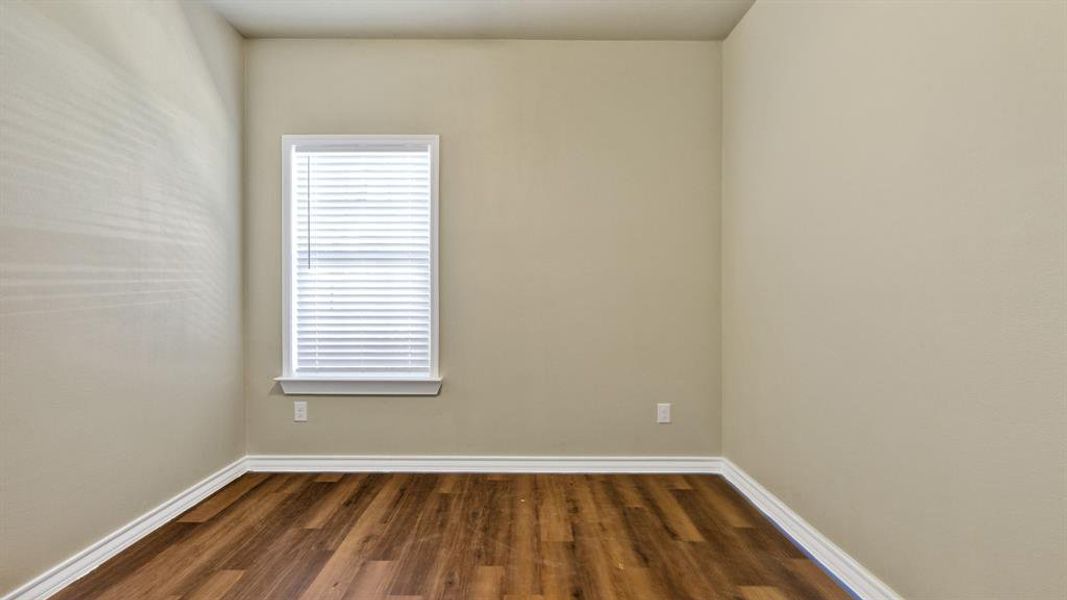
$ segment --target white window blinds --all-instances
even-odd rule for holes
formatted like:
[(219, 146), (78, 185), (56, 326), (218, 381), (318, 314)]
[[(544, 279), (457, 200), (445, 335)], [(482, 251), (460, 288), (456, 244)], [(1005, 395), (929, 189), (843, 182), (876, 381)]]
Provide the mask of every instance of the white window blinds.
[(403, 138), (364, 136), (331, 137), (295, 141), (288, 147), (290, 241), (288, 274), (290, 281), (288, 376), (351, 380), (436, 379), (435, 266), (436, 137), (426, 136)]

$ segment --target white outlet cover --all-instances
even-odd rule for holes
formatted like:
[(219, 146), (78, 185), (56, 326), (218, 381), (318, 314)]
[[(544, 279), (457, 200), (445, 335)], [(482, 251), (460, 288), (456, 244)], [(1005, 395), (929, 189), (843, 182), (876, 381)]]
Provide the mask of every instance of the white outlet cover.
[(294, 411), (293, 420), (296, 422), (307, 422), (307, 401), (294, 401), (293, 406)]
[(657, 403), (657, 423), (664, 424), (671, 423), (671, 403)]

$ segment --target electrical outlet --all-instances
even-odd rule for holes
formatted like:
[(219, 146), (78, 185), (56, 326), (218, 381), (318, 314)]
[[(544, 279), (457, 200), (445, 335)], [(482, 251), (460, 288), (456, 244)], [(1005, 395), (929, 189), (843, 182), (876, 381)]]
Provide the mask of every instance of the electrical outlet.
[(294, 411), (293, 418), (294, 422), (306, 422), (308, 418), (307, 409), (307, 401), (294, 401), (293, 406)]
[(667, 424), (671, 423), (671, 403), (657, 403), (657, 423), (662, 424)]

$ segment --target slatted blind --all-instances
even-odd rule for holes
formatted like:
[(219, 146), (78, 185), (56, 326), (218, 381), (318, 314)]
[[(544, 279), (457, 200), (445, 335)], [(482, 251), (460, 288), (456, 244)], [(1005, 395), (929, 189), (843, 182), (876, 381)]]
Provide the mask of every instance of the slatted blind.
[(428, 143), (385, 144), (372, 142), (327, 146), (294, 146), (290, 160), (291, 203), (293, 220), (291, 266), (292, 287), (291, 344), (292, 375), (360, 379), (424, 379), (436, 376), (432, 347), (432, 196), (433, 150)]

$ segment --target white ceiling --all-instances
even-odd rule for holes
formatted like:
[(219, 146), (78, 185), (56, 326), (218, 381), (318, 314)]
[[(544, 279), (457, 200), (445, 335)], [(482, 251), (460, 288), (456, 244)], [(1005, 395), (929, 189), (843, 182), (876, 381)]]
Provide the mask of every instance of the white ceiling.
[(636, 39), (677, 40), (722, 40), (732, 29), (755, 0), (206, 0), (246, 37), (437, 38), (547, 39), (617, 40)]

